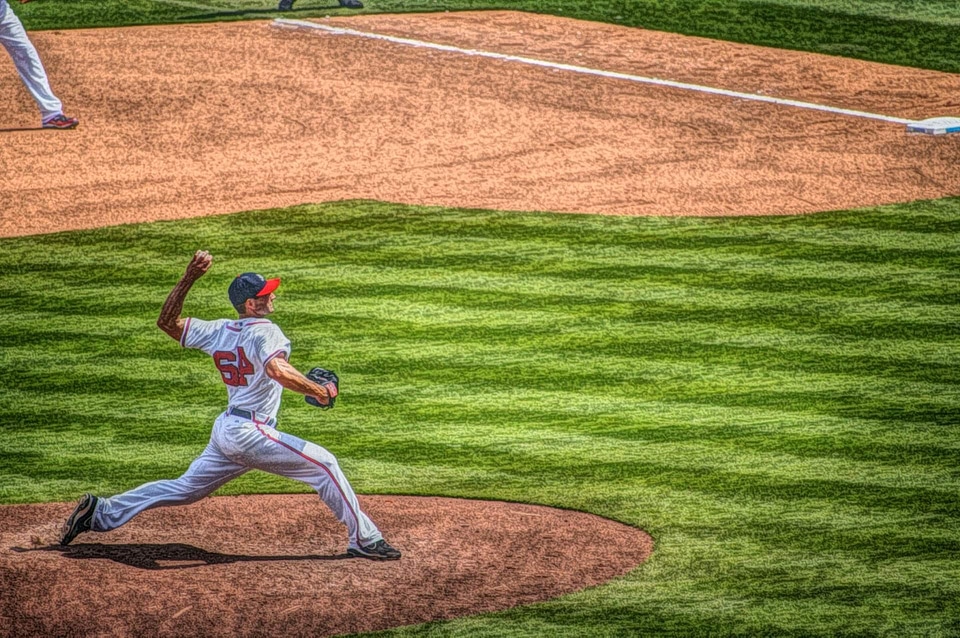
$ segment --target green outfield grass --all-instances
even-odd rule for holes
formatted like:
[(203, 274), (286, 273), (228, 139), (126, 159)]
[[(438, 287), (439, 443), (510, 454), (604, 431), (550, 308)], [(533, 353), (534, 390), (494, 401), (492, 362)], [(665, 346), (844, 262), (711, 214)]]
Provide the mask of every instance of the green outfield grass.
[[(794, 49), (960, 73), (960, 10), (955, 0), (763, 0), (442, 0), (367, 0), (365, 12), (392, 12), (480, 9), (508, 9), (530, 11), (782, 48)], [(270, 19), (277, 16), (274, 0), (39, 0), (15, 9), (29, 30), (246, 19)], [(338, 8), (336, 0), (298, 0), (295, 11), (282, 15), (299, 18), (356, 13)]]
[[(160, 306), (195, 248), (211, 249), (217, 262), (187, 300), (186, 313), (208, 319), (228, 315), (226, 287), (236, 272), (252, 269), (283, 277), (275, 318), (295, 344), (291, 361), (302, 369), (321, 363), (340, 372), (344, 391), (335, 411), (318, 412), (289, 394), (281, 413), (282, 428), (331, 448), (360, 493), (423, 494), (521, 501), (588, 511), (647, 529), (657, 541), (652, 560), (620, 581), (539, 605), (394, 632), (405, 635), (600, 635), (957, 636), (960, 628), (960, 198), (801, 217), (712, 219), (630, 218), (421, 209), (359, 201), (0, 241), (0, 307), (6, 316), (1, 328), (0, 503), (71, 500), (86, 490), (108, 495), (154, 479), (177, 476), (202, 448), (226, 396), (210, 361), (199, 352), (182, 350), (154, 326)], [(223, 489), (225, 493), (303, 491), (298, 483), (253, 472)]]

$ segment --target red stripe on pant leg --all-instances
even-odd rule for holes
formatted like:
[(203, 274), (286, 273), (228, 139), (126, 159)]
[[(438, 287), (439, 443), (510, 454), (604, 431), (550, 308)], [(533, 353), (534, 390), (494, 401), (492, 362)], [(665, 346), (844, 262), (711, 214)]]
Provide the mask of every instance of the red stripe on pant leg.
[(357, 525), (356, 538), (358, 547), (361, 546), (359, 534), (360, 530), (360, 524), (359, 519), (345, 495), (341, 487), (333, 475), (323, 464), (290, 446), (280, 440), (269, 435), (260, 426), (260, 424), (255, 423), (255, 427), (263, 436), (287, 449), (321, 468), (326, 473), (337, 488), (346, 507), (354, 517)]

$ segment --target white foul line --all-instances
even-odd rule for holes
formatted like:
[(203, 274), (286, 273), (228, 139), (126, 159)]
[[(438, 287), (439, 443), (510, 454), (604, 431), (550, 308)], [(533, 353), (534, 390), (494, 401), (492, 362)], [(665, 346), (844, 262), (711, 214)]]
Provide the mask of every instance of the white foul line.
[(329, 26), (313, 22), (281, 18), (276, 18), (274, 22), (279, 25), (317, 29), (340, 35), (349, 35), (387, 41), (399, 44), (514, 62), (604, 77), (694, 91), (786, 106), (795, 107), (907, 125), (918, 123), (913, 120), (799, 101), (733, 91), (698, 85), (608, 71), (511, 55), (468, 49), (416, 40)]

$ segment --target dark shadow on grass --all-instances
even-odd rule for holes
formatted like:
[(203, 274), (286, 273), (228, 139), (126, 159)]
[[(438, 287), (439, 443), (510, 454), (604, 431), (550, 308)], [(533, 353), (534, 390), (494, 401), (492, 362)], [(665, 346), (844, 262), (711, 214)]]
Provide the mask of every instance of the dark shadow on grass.
[(329, 6), (309, 6), (297, 7), (289, 10), (281, 11), (275, 6), (265, 9), (247, 9), (223, 11), (182, 17), (181, 19), (185, 21), (204, 20), (213, 20), (225, 17), (252, 16), (268, 14), (274, 14), (289, 15), (299, 13), (321, 11), (338, 10), (343, 8), (338, 4)]
[[(104, 559), (140, 569), (153, 570), (183, 569), (240, 562), (303, 561), (328, 561), (352, 559), (348, 554), (324, 555), (235, 555), (212, 552), (182, 543), (150, 544), (112, 544), (91, 543), (67, 546), (55, 545), (29, 549), (14, 547), (12, 551), (20, 553), (31, 551), (41, 551), (60, 552), (64, 557), (77, 560)], [(177, 563), (170, 565), (160, 564), (167, 561)]]

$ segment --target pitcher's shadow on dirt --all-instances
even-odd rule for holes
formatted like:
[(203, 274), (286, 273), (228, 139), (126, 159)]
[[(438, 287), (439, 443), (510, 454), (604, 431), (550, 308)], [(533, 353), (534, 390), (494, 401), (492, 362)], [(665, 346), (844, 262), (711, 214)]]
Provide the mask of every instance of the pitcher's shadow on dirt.
[[(207, 551), (187, 544), (177, 543), (155, 544), (120, 544), (82, 543), (68, 546), (54, 545), (27, 549), (18, 547), (10, 548), (17, 553), (33, 551), (53, 551), (62, 553), (64, 557), (77, 560), (104, 559), (141, 569), (158, 570), (183, 569), (241, 562), (300, 561), (328, 561), (353, 559), (348, 554), (328, 555), (236, 555)], [(168, 561), (182, 564), (166, 565), (160, 563)]]

